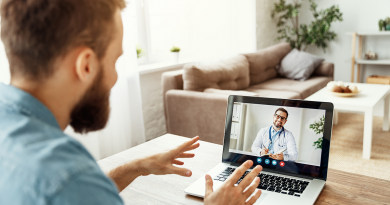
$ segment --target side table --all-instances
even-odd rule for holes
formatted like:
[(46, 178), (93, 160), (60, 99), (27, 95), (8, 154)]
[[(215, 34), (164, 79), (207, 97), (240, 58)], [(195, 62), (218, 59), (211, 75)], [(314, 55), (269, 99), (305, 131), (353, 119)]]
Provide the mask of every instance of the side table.
[(363, 83), (346, 83), (349, 85), (353, 85), (357, 86), (359, 90), (363, 90), (360, 93), (352, 97), (339, 97), (334, 95), (328, 91), (326, 87), (322, 89), (305, 99), (306, 100), (314, 101), (331, 102), (334, 104), (335, 114), (335, 119), (337, 119), (337, 111), (343, 111), (364, 112), (364, 123), (363, 146), (363, 159), (370, 159), (371, 155), (372, 140), (373, 116), (373, 109), (377, 106), (379, 102), (384, 101), (384, 106), (383, 125), (382, 127), (383, 131), (389, 131), (389, 103), (390, 85), (365, 84)]

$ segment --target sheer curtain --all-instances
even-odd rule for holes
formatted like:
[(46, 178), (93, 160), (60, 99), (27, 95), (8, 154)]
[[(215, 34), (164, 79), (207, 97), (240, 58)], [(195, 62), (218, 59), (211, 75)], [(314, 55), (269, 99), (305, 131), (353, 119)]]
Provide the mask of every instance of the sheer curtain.
[(134, 2), (131, 0), (127, 4), (127, 8), (122, 13), (122, 17), (124, 29), (123, 46), (124, 54), (118, 60), (116, 66), (118, 74), (118, 80), (111, 92), (110, 101), (111, 111), (109, 120), (105, 129), (84, 135), (75, 134), (72, 128), (68, 127), (65, 132), (77, 139), (92, 153), (96, 160), (102, 159), (142, 143), (145, 142), (145, 138), (140, 87), (139, 78), (139, 74), (137, 68), (137, 58), (135, 50), (136, 46), (135, 41), (135, 34), (136, 26)]

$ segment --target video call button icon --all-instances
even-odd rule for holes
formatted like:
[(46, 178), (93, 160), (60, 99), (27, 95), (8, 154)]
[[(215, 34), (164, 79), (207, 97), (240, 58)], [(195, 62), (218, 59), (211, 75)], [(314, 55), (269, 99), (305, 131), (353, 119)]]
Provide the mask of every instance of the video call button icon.
[(268, 160), (267, 158), (265, 161), (266, 164), (269, 164), (270, 162), (269, 158)]
[(284, 167), (285, 166), (285, 162), (283, 161), (281, 161), (280, 164), (281, 167)]
[(257, 158), (257, 162), (260, 163), (262, 162), (262, 158)]
[(275, 160), (273, 160), (272, 163), (273, 165), (277, 165), (277, 161)]

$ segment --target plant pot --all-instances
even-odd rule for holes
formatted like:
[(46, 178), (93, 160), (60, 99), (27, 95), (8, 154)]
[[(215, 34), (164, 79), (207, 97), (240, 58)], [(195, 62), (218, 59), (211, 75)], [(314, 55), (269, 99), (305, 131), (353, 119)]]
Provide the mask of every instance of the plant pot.
[(175, 62), (179, 62), (179, 52), (171, 52), (173, 57), (173, 61)]

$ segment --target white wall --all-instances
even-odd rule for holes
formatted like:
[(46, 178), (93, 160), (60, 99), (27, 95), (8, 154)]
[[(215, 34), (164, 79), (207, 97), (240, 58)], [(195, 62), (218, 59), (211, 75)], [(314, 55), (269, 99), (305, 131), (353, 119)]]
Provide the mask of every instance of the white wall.
[(313, 130), (309, 128), (310, 124), (312, 124), (317, 121), (318, 122), (320, 118), (324, 115), (325, 115), (325, 111), (321, 111), (313, 109), (303, 109), (303, 112), (301, 122), (301, 135), (299, 145), (300, 143), (299, 156), (297, 162), (302, 163), (309, 164), (313, 164), (319, 166), (320, 164), (319, 163), (321, 159), (321, 149), (317, 149), (313, 145), (313, 143), (323, 136), (322, 134), (316, 134)]
[(277, 19), (271, 17), (271, 13), (273, 9), (274, 5), (274, 3), (278, 2), (280, 0), (256, 0), (256, 31), (257, 45), (257, 49), (262, 49), (268, 47), (277, 43), (275, 40), (277, 32), (277, 28), (276, 25)]
[(7, 57), (6, 56), (3, 43), (1, 41), (0, 46), (0, 83), (2, 83), (9, 84), (10, 80), (9, 66)]

